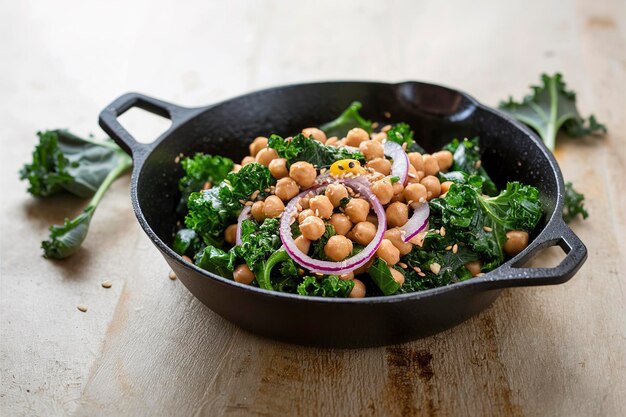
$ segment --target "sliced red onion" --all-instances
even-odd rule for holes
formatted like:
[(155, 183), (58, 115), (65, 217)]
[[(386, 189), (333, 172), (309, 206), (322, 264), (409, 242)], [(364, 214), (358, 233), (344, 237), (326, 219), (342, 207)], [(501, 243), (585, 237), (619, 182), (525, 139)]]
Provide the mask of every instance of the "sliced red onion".
[(312, 258), (298, 249), (292, 236), (291, 227), (292, 220), (295, 220), (294, 215), (297, 211), (297, 204), (300, 199), (310, 193), (311, 189), (304, 191), (290, 201), (287, 205), (282, 215), (280, 226), (280, 234), (281, 240), (286, 250), (295, 262), (310, 271), (325, 274), (334, 274), (339, 275), (351, 272), (366, 264), (374, 255), (380, 244), (383, 238), (387, 223), (384, 209), (374, 194), (370, 191), (369, 184), (365, 185), (363, 182), (352, 179), (336, 181), (344, 184), (360, 194), (364, 198), (368, 200), (378, 218), (378, 225), (376, 234), (370, 243), (360, 252), (356, 255), (339, 262), (323, 261)]
[(403, 237), (403, 241), (407, 242), (411, 239), (416, 235), (427, 227), (430, 211), (428, 202), (424, 202), (415, 208), (413, 213), (411, 217), (405, 225), (400, 228)]
[(250, 217), (251, 210), (251, 206), (244, 206), (238, 218), (237, 224), (236, 239), (236, 245), (241, 245), (242, 243), (241, 237), (242, 231), (242, 222), (246, 219)]
[(384, 143), (384, 151), (385, 155), (391, 157), (393, 161), (391, 169), (391, 176), (395, 176), (399, 177), (400, 183), (404, 185), (408, 177), (409, 165), (409, 160), (407, 154), (400, 144), (389, 140)]

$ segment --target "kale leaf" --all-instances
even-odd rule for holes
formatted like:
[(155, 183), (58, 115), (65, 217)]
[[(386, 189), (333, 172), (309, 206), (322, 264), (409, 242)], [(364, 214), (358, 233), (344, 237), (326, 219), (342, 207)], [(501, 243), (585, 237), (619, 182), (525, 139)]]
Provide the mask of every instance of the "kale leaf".
[(330, 238), (336, 234), (334, 226), (330, 224), (326, 224), (324, 234), (317, 240), (312, 242), (310, 253), (310, 256), (315, 259), (326, 260), (331, 260), (325, 255), (324, 248)]
[(255, 191), (260, 190), (260, 196), (267, 195), (266, 189), (275, 184), (275, 180), (267, 167), (257, 163), (250, 163), (241, 168), (237, 173), (231, 171), (225, 180), (216, 187), (200, 192), (192, 192), (188, 200), (188, 213), (185, 219), (186, 226), (196, 232), (207, 245), (220, 246), (225, 228), (236, 220), (245, 202)]
[(186, 255), (190, 257), (194, 257), (196, 253), (204, 249), (204, 244), (196, 233), (196, 232), (190, 229), (181, 229), (176, 233), (172, 247), (174, 251), (180, 255)]
[(352, 159), (363, 160), (364, 156), (358, 151), (352, 151), (342, 147), (337, 147), (327, 146), (316, 140), (311, 138), (307, 138), (301, 134), (294, 136), (290, 141), (274, 134), (269, 137), (268, 146), (276, 150), (279, 156), (287, 160), (288, 165), (298, 161), (305, 161), (309, 162), (318, 168), (328, 167), (337, 160), (346, 159)]
[(392, 275), (389, 267), (385, 261), (380, 258), (376, 258), (372, 264), (368, 269), (368, 273), (372, 279), (380, 289), (384, 295), (392, 295), (397, 293), (401, 287), (394, 279)]
[(414, 134), (409, 125), (405, 123), (397, 123), (391, 127), (391, 129), (387, 131), (387, 139), (402, 145), (406, 144), (405, 148), (407, 152), (414, 152), (425, 153), (424, 148), (417, 144), (414, 139)]
[(181, 160), (181, 165), (185, 174), (179, 181), (179, 189), (181, 192), (181, 200), (178, 209), (179, 213), (185, 213), (189, 196), (192, 192), (196, 192), (202, 190), (206, 184), (216, 185), (226, 178), (228, 174), (232, 169), (234, 164), (231, 159), (221, 156), (215, 156), (198, 153), (193, 157), (187, 157)]
[(568, 223), (572, 221), (577, 215), (581, 215), (583, 219), (586, 219), (589, 215), (587, 211), (584, 206), (584, 202), (585, 196), (575, 190), (571, 182), (567, 182), (565, 185), (565, 201), (563, 209), (563, 217), (564, 221)]
[(481, 150), (478, 136), (472, 139), (465, 138), (461, 141), (455, 138), (447, 145), (443, 149), (453, 153), (453, 165), (450, 171), (461, 171), (470, 175), (480, 175), (483, 179), (483, 192), (488, 195), (495, 195), (497, 192), (497, 188), (482, 165), (481, 160)]
[(232, 272), (229, 266), (231, 255), (223, 250), (212, 245), (208, 245), (202, 250), (197, 253), (194, 259), (195, 264), (200, 267), (216, 274), (228, 278), (232, 278)]
[(29, 184), (28, 190), (33, 196), (44, 197), (63, 192), (68, 192), (82, 198), (93, 196), (107, 176), (120, 162), (120, 158), (124, 159), (128, 158), (117, 145), (109, 141), (97, 141), (81, 138), (65, 130), (49, 130), (42, 132), (38, 132), (39, 142), (32, 154), (32, 162), (23, 166), (19, 173), (22, 180), (28, 180)]
[(354, 285), (354, 281), (350, 280), (342, 280), (336, 275), (330, 275), (321, 277), (308, 276), (304, 277), (302, 282), (298, 285), (297, 290), (298, 294), (302, 295), (328, 297), (348, 297)]
[(581, 116), (576, 107), (576, 96), (574, 92), (568, 90), (561, 74), (557, 73), (552, 76), (545, 74), (541, 75), (541, 86), (531, 86), (532, 93), (524, 97), (521, 102), (515, 102), (512, 97), (505, 101), (500, 102), (499, 108), (535, 130), (550, 150), (554, 151), (558, 132), (562, 127), (567, 135), (575, 137), (606, 133), (606, 127), (597, 121), (593, 114), (587, 120)]
[(330, 138), (334, 136), (341, 138), (345, 136), (350, 129), (358, 127), (363, 129), (369, 133), (372, 133), (372, 122), (363, 118), (359, 113), (359, 110), (362, 106), (361, 102), (355, 101), (336, 119), (320, 126), (320, 129), (325, 132), (326, 136)]

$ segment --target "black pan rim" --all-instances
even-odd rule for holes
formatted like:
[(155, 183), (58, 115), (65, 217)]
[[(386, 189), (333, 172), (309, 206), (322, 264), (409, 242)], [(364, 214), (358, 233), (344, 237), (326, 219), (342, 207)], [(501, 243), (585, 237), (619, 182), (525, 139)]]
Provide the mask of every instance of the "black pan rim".
[(525, 134), (549, 161), (552, 174), (556, 176), (557, 182), (556, 204), (552, 213), (546, 213), (547, 221), (535, 239), (539, 239), (554, 224), (563, 220), (560, 216), (564, 202), (563, 192), (564, 186), (562, 174), (554, 156), (546, 147), (534, 131), (502, 112), (483, 104), (467, 93), (444, 85), (419, 81), (404, 81), (395, 83), (361, 80), (339, 80), (335, 81), (319, 81), (291, 84), (271, 87), (230, 98), (207, 106), (188, 108), (189, 114), (178, 126), (170, 128), (153, 142), (144, 146), (145, 151), (133, 156), (136, 163), (133, 169), (131, 184), (132, 202), (136, 216), (145, 232), (157, 247), (165, 254), (174, 259), (183, 267), (194, 271), (209, 279), (212, 279), (224, 285), (231, 285), (259, 296), (311, 303), (366, 304), (395, 303), (421, 299), (454, 291), (478, 289), (482, 291), (504, 289), (515, 285), (506, 285), (507, 281), (513, 281), (512, 278), (498, 276), (497, 272), (505, 267), (511, 267), (519, 260), (530, 254), (530, 245), (524, 250), (495, 269), (482, 276), (436, 288), (416, 292), (386, 296), (376, 296), (357, 299), (353, 298), (331, 298), (315, 296), (309, 296), (273, 291), (238, 283), (232, 280), (213, 273), (187, 262), (156, 235), (143, 215), (137, 196), (136, 187), (145, 161), (151, 152), (155, 148), (173, 132), (195, 117), (204, 112), (242, 98), (274, 93), (283, 90), (305, 86), (335, 84), (363, 84), (393, 86), (399, 86), (405, 84), (418, 84), (444, 88), (463, 96), (478, 108), (504, 120)]

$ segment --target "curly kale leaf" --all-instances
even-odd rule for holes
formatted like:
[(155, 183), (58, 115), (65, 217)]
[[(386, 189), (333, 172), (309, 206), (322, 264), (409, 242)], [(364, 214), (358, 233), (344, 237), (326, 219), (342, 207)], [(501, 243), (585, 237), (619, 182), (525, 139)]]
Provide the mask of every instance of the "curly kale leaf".
[(330, 224), (326, 224), (324, 234), (317, 240), (312, 242), (310, 253), (310, 256), (315, 259), (326, 260), (331, 260), (325, 255), (324, 248), (330, 238), (336, 234), (334, 226)]
[(415, 141), (413, 132), (408, 124), (404, 123), (397, 123), (391, 127), (391, 129), (387, 131), (387, 139), (402, 145), (406, 144), (405, 148), (407, 152), (416, 152), (425, 153), (425, 150), (419, 145)]
[(178, 209), (180, 213), (184, 213), (187, 205), (187, 201), (191, 193), (202, 190), (207, 184), (215, 185), (224, 180), (232, 169), (234, 164), (231, 159), (221, 156), (216, 156), (198, 153), (193, 157), (187, 157), (181, 160), (181, 165), (185, 174), (179, 181), (179, 189), (181, 192), (181, 200)]
[(321, 277), (308, 276), (304, 277), (302, 282), (297, 286), (297, 293), (301, 295), (329, 297), (348, 297), (354, 286), (354, 281), (350, 280), (340, 280), (337, 275), (329, 275)]
[(507, 101), (503, 101), (499, 104), (499, 108), (535, 130), (550, 150), (554, 152), (558, 130), (562, 128), (567, 135), (575, 137), (584, 136), (592, 134), (597, 135), (606, 133), (606, 127), (597, 121), (593, 114), (587, 120), (581, 116), (576, 107), (576, 94), (568, 89), (559, 72), (551, 76), (546, 74), (541, 74), (541, 86), (531, 86), (532, 93), (524, 97), (521, 102), (515, 102), (511, 96)]
[(320, 129), (325, 132), (327, 137), (331, 137), (335, 136), (341, 138), (345, 136), (350, 129), (358, 127), (363, 129), (369, 133), (372, 133), (372, 122), (363, 118), (359, 113), (362, 106), (361, 102), (355, 101), (336, 119), (320, 126)]
[(39, 141), (32, 154), (32, 162), (23, 166), (19, 173), (21, 179), (29, 181), (28, 191), (33, 195), (39, 197), (45, 197), (62, 192), (68, 192), (79, 197), (89, 197), (94, 195), (107, 176), (120, 162), (120, 158), (128, 158), (118, 146), (109, 141), (94, 141), (78, 137), (65, 130), (50, 130), (38, 133)]
[(276, 150), (279, 156), (287, 160), (288, 165), (298, 161), (305, 161), (309, 162), (318, 168), (327, 167), (338, 160), (345, 159), (355, 159), (360, 160), (364, 159), (362, 153), (344, 148), (327, 146), (318, 141), (311, 138), (306, 138), (303, 134), (298, 134), (288, 141), (277, 135), (271, 135), (269, 139), (268, 146)]
[(194, 257), (198, 252), (204, 249), (204, 244), (194, 230), (188, 229), (181, 229), (176, 233), (172, 247), (174, 251), (180, 255), (186, 255), (190, 257)]
[(481, 158), (481, 151), (479, 137), (471, 139), (466, 138), (461, 141), (455, 138), (447, 145), (443, 149), (453, 153), (453, 165), (450, 171), (460, 171), (470, 175), (480, 175), (483, 179), (483, 192), (488, 195), (495, 195), (497, 192), (497, 188), (482, 165)]
[(194, 263), (198, 266), (208, 271), (227, 278), (232, 278), (232, 272), (229, 266), (231, 255), (223, 250), (211, 245), (209, 245), (197, 253), (194, 259)]
[(185, 219), (186, 226), (196, 232), (207, 245), (220, 246), (225, 228), (236, 220), (245, 202), (255, 191), (260, 190), (260, 196), (268, 194), (264, 190), (275, 184), (275, 180), (271, 175), (268, 168), (258, 163), (251, 163), (243, 167), (236, 173), (231, 171), (225, 180), (215, 187), (204, 191), (191, 193), (188, 200), (188, 213)]
[(571, 182), (567, 182), (565, 185), (565, 201), (563, 209), (563, 217), (564, 221), (568, 223), (572, 221), (576, 216), (581, 215), (584, 220), (588, 217), (588, 213), (584, 206), (585, 196), (575, 190)]

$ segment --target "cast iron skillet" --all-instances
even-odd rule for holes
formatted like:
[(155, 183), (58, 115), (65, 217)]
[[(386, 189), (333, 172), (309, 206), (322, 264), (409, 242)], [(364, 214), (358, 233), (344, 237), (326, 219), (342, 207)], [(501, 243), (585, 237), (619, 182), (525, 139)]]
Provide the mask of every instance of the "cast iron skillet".
[[(194, 295), (216, 313), (250, 331), (267, 337), (300, 344), (342, 347), (360, 347), (399, 343), (434, 333), (458, 324), (489, 306), (505, 287), (558, 284), (570, 279), (586, 259), (587, 249), (561, 218), (564, 185), (560, 170), (554, 158), (534, 133), (510, 118), (479, 103), (467, 94), (440, 86), (418, 82), (392, 84), (368, 82), (325, 82), (281, 87), (256, 92), (202, 108), (186, 108), (136, 93), (128, 93), (118, 98), (100, 113), (100, 126), (135, 159), (130, 189), (134, 211), (142, 227), (180, 279)], [(379, 121), (402, 121), (410, 123), (420, 143), (429, 151), (434, 151), (454, 137), (480, 136), (484, 153), (482, 162), (499, 187), (512, 179), (536, 186), (540, 191), (544, 214), (527, 248), (517, 256), (484, 276), (432, 290), (395, 296), (358, 299), (329, 299), (278, 293), (240, 284), (208, 272), (186, 262), (170, 248), (176, 217), (175, 210), (179, 195), (176, 183), (182, 174), (175, 159), (178, 154), (191, 155), (197, 152), (225, 155), (239, 161), (247, 153), (248, 143), (256, 136), (274, 133), (288, 135), (333, 119), (354, 100), (362, 101), (364, 117)], [(172, 120), (171, 127), (151, 144), (139, 144), (118, 121), (117, 117), (132, 107), (138, 107)], [(522, 264), (540, 249), (558, 244), (567, 255), (560, 265), (554, 268), (523, 268)]]

